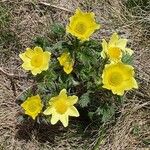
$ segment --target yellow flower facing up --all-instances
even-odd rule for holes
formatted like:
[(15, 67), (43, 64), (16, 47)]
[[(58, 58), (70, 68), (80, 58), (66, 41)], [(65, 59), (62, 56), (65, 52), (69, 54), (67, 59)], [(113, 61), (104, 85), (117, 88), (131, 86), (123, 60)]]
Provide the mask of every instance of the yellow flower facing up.
[(51, 124), (55, 124), (60, 120), (65, 128), (66, 126), (67, 128), (68, 124), (69, 116), (77, 117), (79, 116), (79, 112), (78, 111), (73, 105), (78, 102), (78, 97), (74, 95), (72, 96), (67, 96), (66, 91), (66, 89), (62, 89), (64, 90), (61, 90), (59, 95), (55, 97), (52, 97), (49, 102), (49, 106), (43, 113), (46, 115), (52, 115), (51, 120)]
[(70, 18), (70, 22), (68, 26), (66, 27), (66, 31), (74, 36), (75, 36), (80, 40), (82, 41), (89, 40), (89, 37), (93, 34), (95, 30), (100, 28), (100, 25), (96, 23), (95, 18), (94, 19), (95, 15), (92, 11), (91, 13), (86, 12), (82, 12), (79, 8), (77, 9), (76, 10), (75, 15), (74, 15)]
[(112, 94), (123, 95), (125, 90), (129, 90), (133, 88), (136, 88), (137, 90), (138, 86), (136, 80), (134, 78), (134, 68), (132, 66), (124, 64), (120, 62), (117, 63), (104, 65), (106, 66), (105, 67), (103, 71), (102, 77), (103, 87), (104, 88), (111, 90), (114, 93)]
[(23, 60), (23, 64), (22, 65), (23, 69), (27, 70), (28, 71), (30, 70), (33, 75), (35, 75), (39, 74), (43, 71), (48, 69), (49, 65), (49, 64), (51, 53), (46, 51), (47, 52), (43, 52), (43, 49), (40, 47), (36, 47), (32, 50), (31, 48), (27, 48), (25, 52), (20, 54), (19, 57)]
[(70, 53), (64, 52), (61, 56), (57, 58), (61, 66), (63, 66), (64, 73), (65, 71), (68, 75), (69, 74), (72, 72), (73, 68), (74, 62), (70, 55)]
[(37, 96), (34, 96), (27, 98), (27, 100), (21, 104), (21, 107), (25, 110), (25, 114), (29, 115), (30, 116), (35, 120), (35, 119), (42, 110), (42, 106), (43, 107), (41, 99), (39, 95), (35, 95)]
[(127, 42), (128, 40), (127, 39), (119, 38), (118, 34), (116, 33), (114, 33), (111, 37), (109, 42), (107, 43), (105, 39), (103, 39), (102, 43), (102, 47), (103, 49), (101, 53), (102, 58), (106, 58), (107, 57), (109, 58), (111, 62), (117, 62), (121, 60), (123, 53), (126, 53), (124, 54), (129, 53), (127, 54), (132, 55), (133, 53), (133, 52), (130, 48), (126, 48)]

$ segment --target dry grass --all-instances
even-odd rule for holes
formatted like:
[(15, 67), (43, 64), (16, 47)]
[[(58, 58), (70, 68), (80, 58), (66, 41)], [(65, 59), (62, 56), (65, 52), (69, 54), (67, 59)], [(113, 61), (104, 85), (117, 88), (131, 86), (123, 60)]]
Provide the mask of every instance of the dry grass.
[(18, 57), (19, 52), (24, 50), (28, 46), (33, 45), (33, 39), (37, 36), (46, 36), (50, 29), (50, 24), (54, 22), (60, 21), (66, 24), (71, 13), (77, 6), (81, 6), (84, 10), (91, 10), (95, 12), (99, 21), (102, 25), (102, 27), (98, 34), (93, 37), (97, 39), (104, 37), (109, 37), (110, 34), (115, 31), (119, 32), (122, 36), (130, 39), (130, 45), (135, 51), (134, 63), (136, 68), (138, 83), (139, 81), (139, 90), (127, 94), (122, 109), (120, 110), (121, 116), (117, 119), (115, 124), (111, 125), (102, 141), (99, 142), (100, 145), (98, 149), (109, 150), (126, 150), (149, 149), (148, 144), (148, 140), (150, 140), (149, 126), (150, 120), (149, 116), (150, 98), (150, 41), (147, 39), (150, 37), (149, 28), (150, 28), (149, 11), (142, 10), (139, 8), (138, 14), (133, 13), (125, 7), (124, 3), (118, 0), (94, 0), (96, 1), (89, 0), (79, 1), (73, 0), (59, 0), (50, 2), (45, 0), (43, 4), (41, 1), (25, 0), (20, 1), (6, 0), (2, 0), (0, 3), (0, 7), (7, 9), (5, 14), (10, 16), (10, 20), (7, 26), (5, 25), (1, 26), (0, 33), (5, 31), (10, 33), (14, 36), (9, 36), (10, 40), (4, 40), (0, 45), (0, 57), (1, 63), (0, 65), (6, 72), (15, 74), (16, 78), (15, 79), (6, 75), (1, 72), (0, 77), (0, 149), (5, 150), (17, 150), (21, 149), (26, 150), (30, 149), (34, 150), (43, 149), (55, 149), (59, 150), (78, 149), (92, 149), (97, 140), (95, 135), (98, 135), (98, 131), (93, 131), (89, 133), (92, 135), (81, 137), (81, 134), (77, 132), (78, 128), (74, 121), (72, 126), (66, 129), (61, 128), (59, 125), (55, 127), (43, 126), (36, 126), (36, 130), (34, 130), (34, 123), (21, 125), (17, 122), (16, 117), (19, 113), (20, 109), (15, 102), (16, 96), (31, 85), (32, 85), (32, 80), (19, 77), (26, 75), (20, 67), (21, 62)]

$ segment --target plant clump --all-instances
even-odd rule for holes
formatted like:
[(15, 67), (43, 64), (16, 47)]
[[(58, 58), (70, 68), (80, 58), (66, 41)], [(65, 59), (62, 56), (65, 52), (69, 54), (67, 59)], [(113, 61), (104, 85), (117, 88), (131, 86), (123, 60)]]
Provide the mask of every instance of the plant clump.
[(95, 40), (91, 38), (92, 34), (99, 29), (101, 25), (96, 22), (94, 12), (83, 12), (78, 8), (73, 16), (71, 16), (70, 21), (66, 27), (59, 24), (54, 24), (51, 29), (51, 33), (55, 38), (51, 42), (45, 37), (37, 37), (33, 46), (33, 48), (27, 48), (25, 52), (19, 55), (23, 62), (22, 67), (24, 69), (32, 76), (35, 81), (36, 88), (31, 88), (23, 94), (19, 99), (19, 103), (24, 110), (25, 110), (24, 119), (30, 117), (37, 121), (45, 120), (53, 125), (60, 121), (64, 127), (67, 127), (69, 123), (69, 116), (74, 117), (80, 117), (83, 113), (82, 109), (86, 109), (87, 115), (90, 119), (94, 119), (95, 115), (102, 122), (108, 122), (115, 114), (115, 110), (117, 109), (118, 101), (123, 99), (123, 96), (125, 92), (134, 88), (137, 89), (138, 85), (134, 76), (134, 69), (132, 65), (132, 60), (133, 50), (127, 47), (127, 39), (122, 38), (121, 39), (117, 33), (113, 33), (109, 42), (104, 39)]

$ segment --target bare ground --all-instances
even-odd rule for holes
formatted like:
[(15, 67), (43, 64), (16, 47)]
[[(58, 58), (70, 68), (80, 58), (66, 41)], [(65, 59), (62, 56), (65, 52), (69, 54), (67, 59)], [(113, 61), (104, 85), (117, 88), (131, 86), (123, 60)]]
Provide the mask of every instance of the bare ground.
[(16, 119), (21, 108), (15, 103), (16, 97), (23, 91), (33, 84), (30, 79), (26, 79), (26, 75), (20, 67), (21, 62), (18, 57), (19, 52), (23, 51), (28, 46), (32, 45), (34, 38), (39, 35), (47, 35), (50, 29), (50, 24), (60, 21), (66, 24), (71, 13), (79, 6), (86, 10), (91, 10), (95, 12), (98, 20), (102, 25), (102, 27), (98, 34), (94, 35), (94, 38), (101, 39), (104, 37), (109, 37), (112, 32), (117, 31), (124, 37), (130, 38), (130, 45), (135, 52), (134, 57), (134, 62), (136, 70), (137, 78), (139, 85), (139, 90), (130, 92), (126, 96), (122, 109), (120, 110), (121, 116), (117, 119), (115, 124), (110, 127), (103, 139), (99, 143), (100, 145), (98, 149), (109, 150), (136, 150), (140, 149), (147, 150), (149, 149), (150, 132), (149, 128), (150, 120), (150, 61), (150, 42), (149, 23), (150, 13), (145, 11), (141, 11), (141, 16), (132, 15), (118, 0), (107, 1), (73, 0), (68, 0), (44, 1), (21, 0), (22, 1), (0, 0), (0, 7), (7, 7), (7, 14), (10, 14), (11, 20), (7, 28), (3, 27), (2, 30), (5, 30), (13, 35), (9, 42), (4, 41), (4, 43), (0, 43), (0, 66), (2, 70), (0, 70), (0, 150), (17, 150), (21, 149), (26, 150), (30, 149), (35, 150), (42, 149), (46, 150), (47, 149), (67, 150), (72, 149), (87, 149), (91, 150), (101, 135), (98, 135), (99, 131), (94, 131), (87, 137), (81, 137), (74, 125), (66, 129), (64, 129), (59, 125), (55, 127), (51, 126), (38, 126), (34, 131), (34, 123), (20, 125)]

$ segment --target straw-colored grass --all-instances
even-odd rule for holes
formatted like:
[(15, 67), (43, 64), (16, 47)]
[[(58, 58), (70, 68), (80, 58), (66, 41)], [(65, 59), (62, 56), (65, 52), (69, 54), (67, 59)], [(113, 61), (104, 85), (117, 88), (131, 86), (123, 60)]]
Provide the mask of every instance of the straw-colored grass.
[[(149, 149), (150, 132), (148, 124), (150, 123), (149, 113), (150, 101), (150, 41), (147, 39), (150, 39), (150, 8), (150, 3), (141, 3), (143, 0), (135, 0), (136, 3), (128, 0), (124, 1), (116, 0), (62, 0), (45, 1), (37, 0), (2, 0), (0, 3), (0, 150), (39, 150), (53, 149), (59, 150), (88, 149), (117, 150), (128, 150)], [(101, 39), (104, 37), (109, 37), (115, 30), (123, 37), (128, 37), (130, 43), (129, 44), (135, 52), (134, 57), (134, 63), (136, 70), (137, 78), (139, 85), (139, 90), (131, 92), (127, 94), (121, 110), (118, 112), (120, 115), (113, 124), (103, 126), (108, 128), (106, 132), (103, 135), (100, 129), (95, 131), (92, 127), (87, 127), (85, 131), (79, 131), (80, 127), (75, 121), (70, 127), (65, 129), (60, 126), (36, 126), (35, 128), (34, 123), (21, 125), (17, 120), (18, 113), (21, 111), (19, 106), (15, 102), (16, 97), (23, 91), (34, 84), (32, 80), (26, 78), (26, 75), (20, 67), (21, 62), (18, 56), (19, 53), (29, 46), (33, 45), (33, 39), (37, 36), (47, 36), (50, 29), (50, 25), (54, 22), (60, 22), (66, 24), (70, 15), (79, 6), (85, 10), (90, 10), (96, 13), (97, 20), (102, 24), (102, 28), (98, 33), (94, 35), (94, 38)]]

